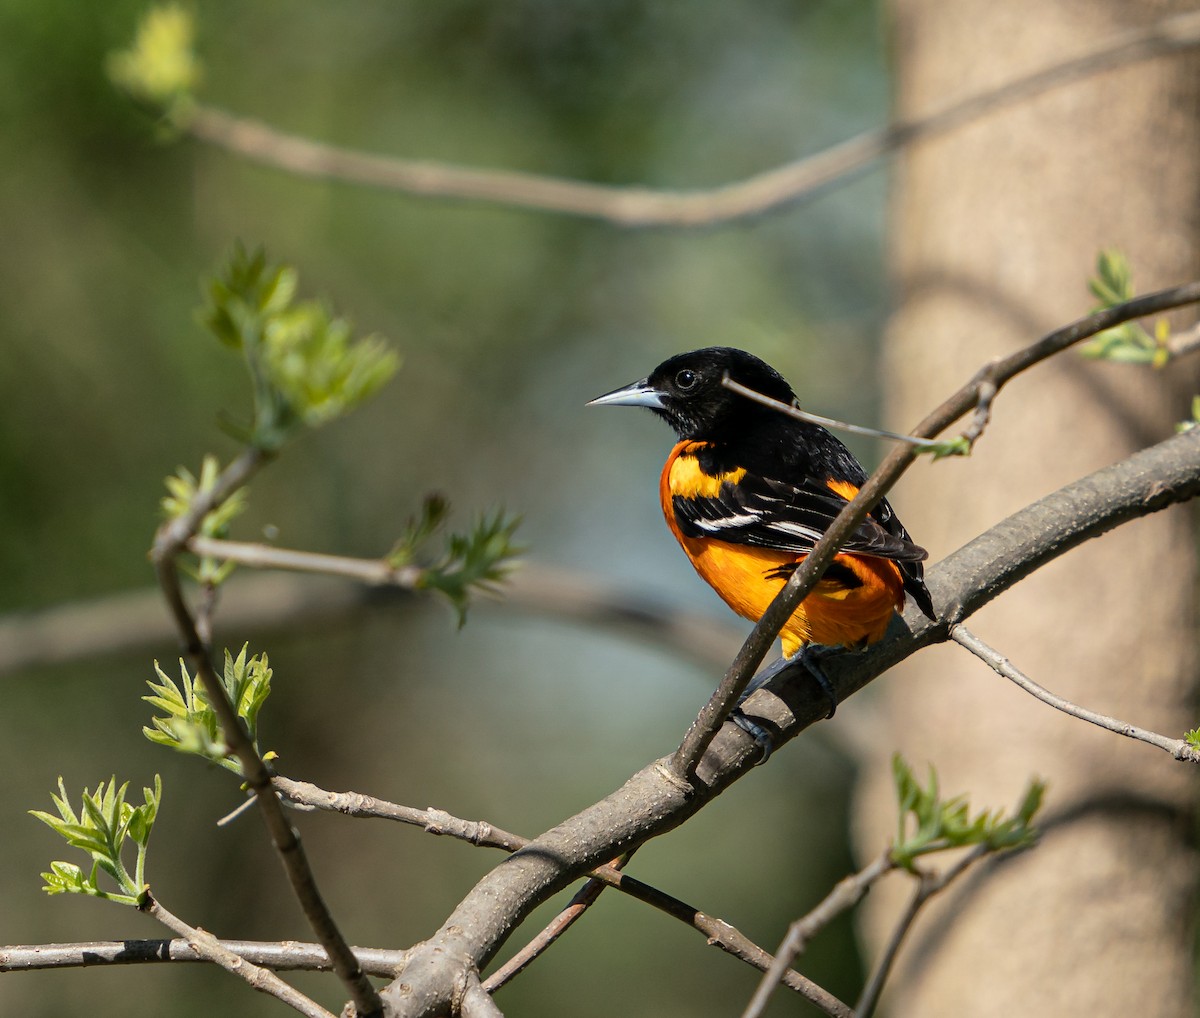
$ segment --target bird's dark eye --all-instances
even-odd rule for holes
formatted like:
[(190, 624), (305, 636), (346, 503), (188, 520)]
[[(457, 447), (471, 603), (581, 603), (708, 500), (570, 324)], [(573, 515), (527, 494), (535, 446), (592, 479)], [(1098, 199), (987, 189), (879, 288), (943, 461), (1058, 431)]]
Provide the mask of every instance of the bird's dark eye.
[(685, 391), (692, 389), (695, 386), (697, 379), (696, 373), (690, 369), (683, 369), (676, 374), (675, 379), (675, 384), (678, 389)]

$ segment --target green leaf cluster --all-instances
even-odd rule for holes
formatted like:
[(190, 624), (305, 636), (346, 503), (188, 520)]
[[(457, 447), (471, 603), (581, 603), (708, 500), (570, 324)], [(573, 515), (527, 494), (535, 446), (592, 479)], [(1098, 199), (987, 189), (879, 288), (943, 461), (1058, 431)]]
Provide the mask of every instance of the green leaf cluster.
[(1200, 749), (1200, 727), (1186, 732), (1184, 738), (1188, 745), (1195, 749)]
[[(79, 813), (71, 808), (62, 778), (58, 780), (59, 795), (51, 794), (58, 816), (42, 811), (30, 811), (31, 815), (47, 824), (71, 846), (91, 855), (92, 865), (87, 873), (77, 865), (59, 861), (51, 862), (51, 872), (42, 873), (47, 894), (81, 893), (136, 907), (144, 902), (147, 887), (145, 881), (145, 860), (148, 841), (161, 803), (162, 791), (160, 778), (156, 774), (153, 789), (143, 787), (144, 803), (136, 807), (125, 801), (128, 781), (117, 788), (113, 777), (107, 784), (100, 783), (93, 793), (84, 788)], [(134, 873), (130, 874), (121, 858), (127, 841), (137, 846)], [(100, 870), (109, 875), (119, 888), (117, 892), (103, 890), (97, 885)]]
[[(1166, 319), (1158, 319), (1153, 336), (1138, 322), (1128, 322), (1101, 332), (1079, 349), (1085, 357), (1126, 363), (1147, 364), (1156, 368), (1162, 368), (1170, 358), (1167, 342), (1171, 334)], [(1088, 281), (1088, 289), (1099, 302), (1094, 311), (1106, 309), (1128, 301), (1135, 296), (1131, 267), (1123, 254), (1115, 250), (1103, 250), (1098, 256), (1095, 276)]]
[[(220, 468), (217, 458), (207, 454), (202, 463), (199, 478), (195, 477), (186, 468), (180, 467), (176, 475), (167, 477), (165, 483), (169, 494), (160, 501), (165, 519), (172, 520), (184, 516), (190, 511), (197, 497), (206, 497), (213, 491), (220, 477)], [(199, 535), (212, 538), (227, 538), (230, 523), (246, 509), (246, 489), (241, 487), (204, 516), (196, 530)], [(193, 569), (181, 562), (181, 568), (200, 582), (217, 585), (225, 580), (236, 564), (230, 561), (221, 562), (211, 557), (200, 557), (197, 568)]]
[(959, 435), (952, 438), (916, 447), (916, 453), (921, 454), (930, 454), (935, 461), (942, 458), (954, 456), (969, 456), (972, 450), (971, 441), (964, 435)]
[(178, 4), (167, 4), (152, 8), (141, 19), (131, 48), (110, 54), (106, 65), (110, 80), (134, 99), (162, 110), (172, 122), (179, 123), (193, 106), (192, 95), (202, 76), (202, 68), (193, 50), (194, 28), (192, 15)]
[[(416, 588), (435, 590), (445, 596), (455, 610), (459, 626), (464, 623), (471, 593), (479, 591), (491, 592), (513, 567), (515, 558), (523, 550), (512, 540), (520, 520), (498, 510), (479, 518), (466, 534), (452, 533), (447, 536), (442, 553), (436, 561), (423, 567), (416, 583)], [(408, 522), (405, 533), (384, 559), (395, 569), (415, 565), (423, 546), (442, 528), (449, 511), (448, 503), (441, 496), (433, 495), (426, 498), (420, 514)]]
[(961, 796), (945, 800), (940, 797), (936, 772), (931, 768), (926, 786), (919, 785), (908, 765), (897, 753), (893, 758), (893, 776), (899, 808), (897, 836), (890, 852), (896, 865), (912, 871), (919, 856), (947, 849), (983, 845), (992, 851), (1024, 847), (1033, 843), (1037, 835), (1031, 821), (1042, 804), (1045, 788), (1040, 780), (1032, 780), (1017, 810), (1008, 816), (996, 811), (984, 811), (972, 816), (966, 798)]
[[(161, 682), (147, 681), (153, 694), (141, 698), (167, 715), (152, 717), (152, 727), (143, 727), (143, 734), (152, 742), (202, 757), (240, 775), (243, 771), (240, 762), (230, 754), (221, 732), (220, 722), (201, 684), (191, 677), (182, 659), (180, 663), (181, 680), (178, 684), (163, 672), (156, 661), (154, 667)], [(245, 724), (249, 736), (257, 748), (257, 719), (260, 710), (269, 695), (272, 672), (265, 654), (247, 658), (248, 645), (244, 645), (236, 660), (226, 649), (221, 681), (226, 695)], [(264, 760), (273, 759), (277, 754), (269, 752), (262, 756)]]
[(239, 437), (264, 450), (275, 451), (299, 429), (323, 425), (354, 409), (380, 388), (398, 370), (398, 358), (377, 335), (354, 340), (350, 324), (318, 301), (296, 301), (298, 277), (294, 267), (269, 264), (262, 249), (250, 253), (238, 244), (221, 274), (207, 284), (207, 304), (200, 312), (200, 320), (223, 344), (243, 354), (253, 383), (254, 418), (248, 429), (239, 429)]

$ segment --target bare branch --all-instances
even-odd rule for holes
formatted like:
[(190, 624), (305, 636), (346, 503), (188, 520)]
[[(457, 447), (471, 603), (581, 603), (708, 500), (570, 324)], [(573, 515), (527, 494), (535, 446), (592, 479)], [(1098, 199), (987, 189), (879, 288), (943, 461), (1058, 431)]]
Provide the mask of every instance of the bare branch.
[[(127, 939), (118, 941), (0, 946), (0, 973), (48, 969), (155, 963), (191, 963), (212, 961), (186, 939)], [(221, 939), (217, 941), (225, 950), (249, 963), (274, 970), (331, 971), (331, 966), (327, 954), (320, 945), (310, 943), (242, 941)], [(391, 976), (403, 959), (403, 951), (355, 947), (354, 952), (365, 972), (379, 976)]]
[(422, 573), (420, 568), (413, 566), (395, 568), (382, 559), (365, 559), (280, 548), (259, 543), (250, 543), (211, 538), (195, 535), (187, 543), (188, 549), (198, 555), (211, 557), (223, 561), (233, 561), (245, 566), (315, 573), (350, 578), (369, 584), (394, 586), (409, 590), (414, 589)]
[(200, 105), (180, 127), (190, 135), (256, 162), (305, 177), (336, 180), (421, 196), (472, 201), (599, 219), (624, 227), (701, 227), (737, 221), (802, 201), (835, 182), (848, 179), (888, 153), (950, 131), (1001, 108), (1012, 106), (1064, 84), (1123, 65), (1190, 48), (1200, 43), (1200, 15), (1190, 11), (1114, 37), (1096, 50), (959, 102), (929, 116), (865, 133), (825, 150), (730, 184), (688, 192), (602, 185), (503, 170), (482, 170), (435, 162), (381, 156), (344, 149), (278, 131), (262, 123)]
[(905, 911), (898, 921), (855, 1007), (855, 1018), (869, 1018), (873, 1012), (904, 939), (911, 928), (918, 914), (925, 904), (977, 861), (993, 851), (985, 844), (979, 844), (966, 853), (952, 865), (940, 873), (922, 872), (919, 876), (917, 888)]
[(1177, 760), (1195, 763), (1200, 762), (1200, 752), (1182, 739), (1173, 739), (1085, 708), (1052, 693), (1021, 672), (1005, 657), (961, 625), (955, 625), (950, 632), (950, 639), (968, 650), (998, 673), (1043, 702), (1071, 716), (1091, 723), (1112, 732), (1132, 738), (1168, 752)]
[(275, 775), (272, 780), (275, 788), (290, 802), (321, 810), (339, 812), (352, 817), (387, 819), (420, 827), (432, 834), (449, 836), (479, 846), (515, 851), (527, 844), (528, 840), (482, 821), (467, 821), (435, 808), (421, 809), (401, 805), (357, 792), (330, 792), (313, 784)]
[(814, 909), (791, 924), (769, 967), (743, 1013), (742, 1018), (759, 1018), (764, 1012), (774, 990), (793, 961), (805, 948), (815, 935), (836, 917), (856, 906), (874, 883), (896, 868), (890, 848), (861, 870), (842, 879)]
[[(753, 942), (734, 927), (625, 874), (620, 873), (616, 888), (651, 905), (689, 925), (706, 937), (708, 943), (763, 972), (769, 968), (773, 960), (771, 954)], [(787, 969), (780, 980), (786, 986), (834, 1018), (854, 1018), (851, 1008), (820, 986), (793, 969)], [(604, 878), (603, 871), (597, 871), (594, 875)]]
[(191, 926), (170, 912), (148, 894), (146, 903), (139, 907), (184, 938), (198, 955), (219, 965), (243, 980), (254, 989), (277, 998), (308, 1018), (335, 1018), (331, 1013), (281, 979), (268, 969), (254, 964), (230, 950), (210, 933)]
[(999, 388), (991, 379), (982, 379), (979, 384), (975, 408), (969, 425), (963, 433), (963, 437), (967, 440), (968, 445), (971, 449), (982, 435), (990, 421), (992, 404)]

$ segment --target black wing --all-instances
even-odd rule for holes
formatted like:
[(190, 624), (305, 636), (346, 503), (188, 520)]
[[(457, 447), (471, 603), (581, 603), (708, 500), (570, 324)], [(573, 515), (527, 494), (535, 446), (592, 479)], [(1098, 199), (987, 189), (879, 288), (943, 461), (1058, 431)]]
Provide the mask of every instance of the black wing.
[[(678, 526), (685, 536), (718, 540), (799, 553), (809, 553), (848, 501), (818, 481), (806, 481), (799, 485), (747, 473), (735, 483), (723, 483), (717, 496), (673, 497), (673, 508)], [(877, 556), (903, 562), (920, 562), (927, 553), (911, 541), (885, 500), (875, 510), (843, 545), (843, 551)]]

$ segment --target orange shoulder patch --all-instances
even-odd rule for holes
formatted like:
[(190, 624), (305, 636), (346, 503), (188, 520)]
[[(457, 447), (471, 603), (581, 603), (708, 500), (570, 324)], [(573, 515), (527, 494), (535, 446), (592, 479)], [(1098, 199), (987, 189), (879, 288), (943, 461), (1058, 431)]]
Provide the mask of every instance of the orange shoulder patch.
[(857, 485), (847, 481), (843, 481), (831, 478), (826, 482), (826, 486), (837, 494), (849, 501), (853, 499), (858, 493), (860, 489)]
[(724, 473), (710, 474), (704, 471), (696, 454), (704, 446), (700, 443), (681, 443), (676, 449), (668, 462), (664, 475), (666, 486), (671, 495), (685, 498), (718, 497), (723, 483), (736, 484), (746, 475), (746, 470), (740, 467)]

